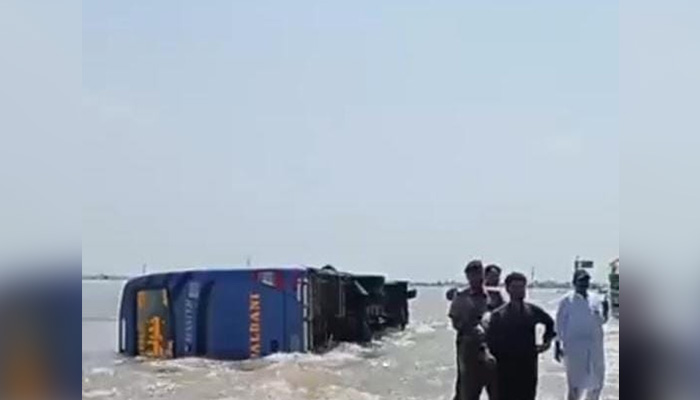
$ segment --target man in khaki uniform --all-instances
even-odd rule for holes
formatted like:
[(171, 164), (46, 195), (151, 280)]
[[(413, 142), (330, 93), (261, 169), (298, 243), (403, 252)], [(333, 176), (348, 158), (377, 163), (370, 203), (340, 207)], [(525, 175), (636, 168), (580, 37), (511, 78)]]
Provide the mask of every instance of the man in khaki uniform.
[(457, 364), (458, 376), (455, 400), (479, 400), (482, 391), (486, 388), (490, 400), (497, 400), (495, 376), (495, 360), (488, 349), (486, 342), (486, 330), (484, 322), (484, 316), (488, 310), (489, 299), (484, 287), (484, 268), (482, 262), (477, 259), (468, 263), (465, 272), (470, 288), (456, 294), (451, 303), (449, 314), (453, 327), (457, 332)]

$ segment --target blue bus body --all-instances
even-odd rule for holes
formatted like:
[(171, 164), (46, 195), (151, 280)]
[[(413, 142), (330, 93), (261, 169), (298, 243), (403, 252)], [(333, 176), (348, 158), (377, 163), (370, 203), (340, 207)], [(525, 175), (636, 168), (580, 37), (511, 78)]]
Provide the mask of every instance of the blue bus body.
[(124, 287), (120, 301), (119, 319), (118, 350), (123, 355), (160, 358), (201, 357), (216, 359), (239, 360), (262, 357), (279, 352), (297, 352), (320, 351), (327, 349), (339, 341), (367, 342), (387, 327), (404, 328), (408, 321), (408, 299), (415, 297), (415, 291), (407, 291), (407, 284), (386, 283), (383, 277), (356, 277), (351, 274), (341, 273), (329, 266), (321, 269), (298, 266), (293, 268), (228, 270), (197, 270), (146, 275), (129, 280)]
[[(303, 294), (307, 269), (266, 270), (218, 270), (178, 272), (149, 275), (130, 280), (123, 289), (119, 315), (119, 352), (133, 357), (137, 355), (171, 357), (203, 356), (209, 358), (238, 360), (259, 357), (278, 352), (302, 352), (308, 350), (308, 340), (305, 340)], [(158, 291), (166, 297), (159, 312), (161, 340), (153, 343), (152, 337), (139, 341), (139, 313), (143, 311), (139, 304), (140, 294)], [(153, 351), (154, 344), (162, 348)]]

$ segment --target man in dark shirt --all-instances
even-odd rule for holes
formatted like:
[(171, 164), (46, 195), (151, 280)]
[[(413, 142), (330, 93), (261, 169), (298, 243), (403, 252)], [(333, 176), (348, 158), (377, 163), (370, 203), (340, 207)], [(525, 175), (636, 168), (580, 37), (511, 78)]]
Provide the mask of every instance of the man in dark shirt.
[(496, 400), (495, 369), (495, 360), (489, 351), (486, 344), (486, 332), (484, 326), (484, 316), (487, 312), (488, 297), (484, 288), (484, 269), (481, 261), (475, 260), (466, 265), (465, 272), (470, 288), (456, 294), (451, 303), (449, 314), (454, 328), (457, 332), (457, 365), (458, 375), (455, 399), (460, 400), (479, 400), (482, 391), (486, 388), (491, 400)]
[[(538, 354), (547, 351), (550, 347), (555, 336), (553, 319), (543, 310), (539, 307), (524, 301), (526, 294), (527, 278), (521, 273), (512, 273), (506, 279), (506, 288), (511, 300), (492, 314), (487, 334), (489, 348), (497, 360), (497, 379), (499, 383), (499, 394), (501, 400), (535, 400), (537, 391), (538, 369)], [(543, 324), (546, 329), (541, 345), (536, 344), (536, 324)]]

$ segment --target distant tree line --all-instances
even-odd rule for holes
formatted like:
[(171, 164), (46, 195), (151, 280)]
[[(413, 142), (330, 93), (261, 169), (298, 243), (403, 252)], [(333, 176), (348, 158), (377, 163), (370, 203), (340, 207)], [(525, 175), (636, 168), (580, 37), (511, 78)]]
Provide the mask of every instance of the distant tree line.
[(114, 281), (127, 280), (130, 278), (127, 276), (116, 275), (100, 274), (91, 274), (87, 275), (82, 275), (82, 280), (85, 281)]

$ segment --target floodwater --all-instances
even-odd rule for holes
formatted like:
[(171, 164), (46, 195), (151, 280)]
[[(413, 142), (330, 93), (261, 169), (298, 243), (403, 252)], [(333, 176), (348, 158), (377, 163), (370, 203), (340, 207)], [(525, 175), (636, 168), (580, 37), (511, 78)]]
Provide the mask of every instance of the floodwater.
[[(155, 361), (122, 358), (115, 353), (117, 301), (122, 282), (83, 282), (83, 399), (115, 399), (250, 400), (278, 399), (293, 400), (329, 399), (336, 400), (447, 400), (452, 398), (455, 376), (454, 336), (446, 317), (447, 303), (444, 297), (444, 289), (419, 288), (418, 298), (412, 302), (411, 324), (406, 331), (390, 335), (368, 347), (344, 345), (325, 355), (301, 354), (282, 354), (255, 361), (229, 362), (194, 359)], [(551, 351), (541, 356), (539, 400), (565, 399), (565, 379), (562, 366), (554, 362)], [(613, 319), (606, 328), (607, 381), (603, 399), (619, 399), (619, 323)], [(565, 293), (555, 290), (537, 290), (530, 293), (531, 301), (553, 313), (558, 300)]]

